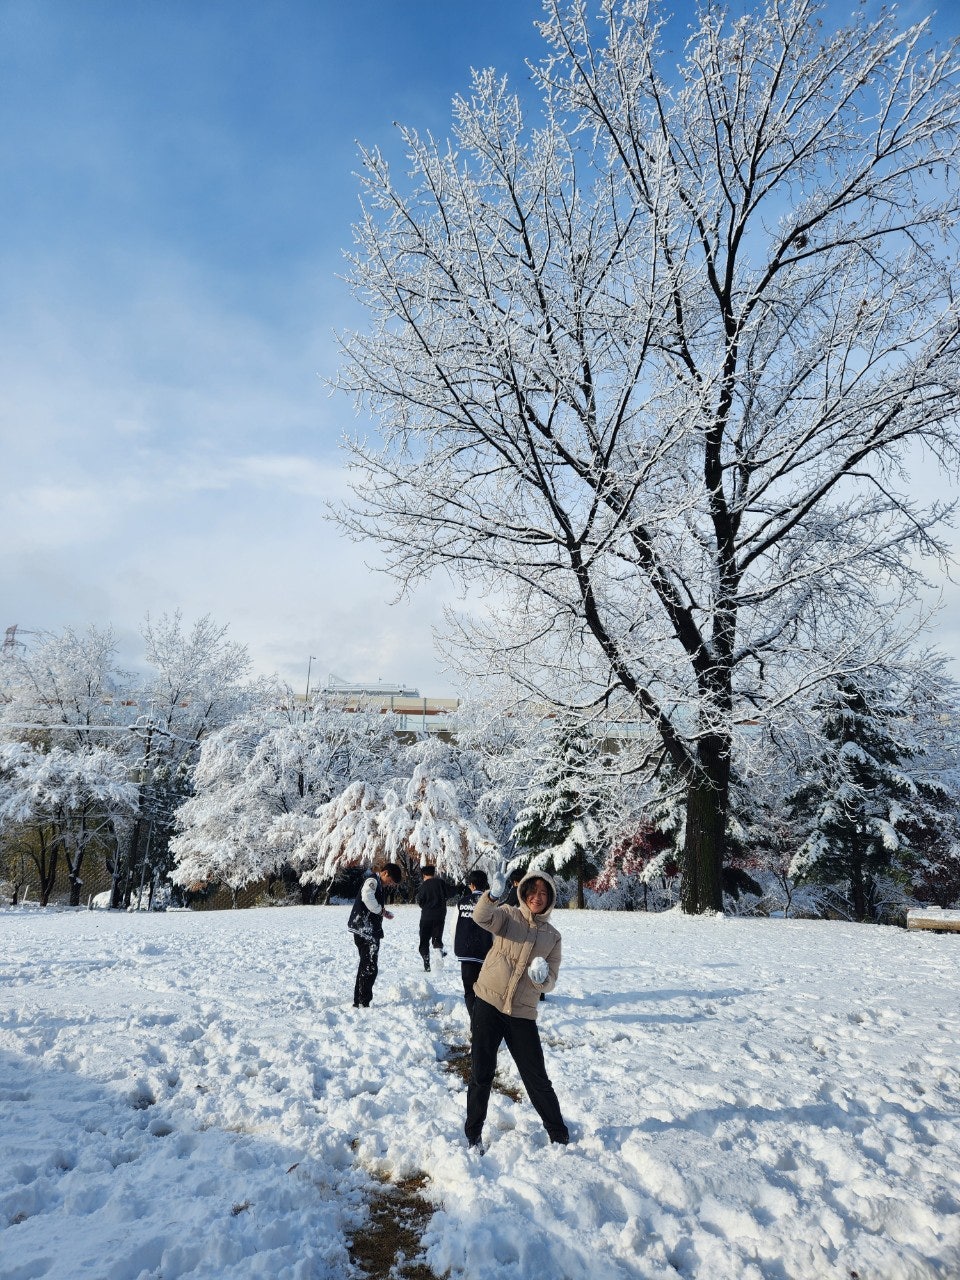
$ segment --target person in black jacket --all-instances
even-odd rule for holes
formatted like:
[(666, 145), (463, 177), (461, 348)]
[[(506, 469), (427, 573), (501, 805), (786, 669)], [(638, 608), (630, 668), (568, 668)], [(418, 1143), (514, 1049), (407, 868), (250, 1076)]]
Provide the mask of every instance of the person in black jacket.
[(489, 888), (488, 877), (482, 869), (476, 869), (469, 874), (468, 891), (459, 901), (454, 943), (455, 957), (460, 962), (465, 1004), (471, 1017), (475, 1000), (474, 985), (481, 970), (483, 961), (493, 942), (493, 935), (473, 921), (473, 910), (482, 893)]
[(443, 880), (436, 876), (436, 867), (428, 863), (422, 867), (423, 882), (417, 894), (416, 902), (421, 908), (419, 932), (419, 951), (426, 972), (431, 970), (429, 953), (431, 945), (439, 952), (441, 957), (445, 956), (442, 939), (447, 901), (447, 891)]
[(519, 907), (518, 887), (525, 874), (524, 870), (512, 869), (508, 876), (508, 889), (502, 900), (501, 905), (512, 906)]
[(393, 913), (385, 909), (384, 889), (388, 884), (395, 886), (401, 883), (403, 876), (399, 865), (391, 863), (365, 876), (350, 913), (347, 928), (353, 935), (359, 955), (358, 969), (355, 983), (353, 1004), (355, 1008), (368, 1007), (371, 1003), (374, 984), (378, 973), (378, 960), (380, 944), (383, 937), (383, 919), (393, 919)]

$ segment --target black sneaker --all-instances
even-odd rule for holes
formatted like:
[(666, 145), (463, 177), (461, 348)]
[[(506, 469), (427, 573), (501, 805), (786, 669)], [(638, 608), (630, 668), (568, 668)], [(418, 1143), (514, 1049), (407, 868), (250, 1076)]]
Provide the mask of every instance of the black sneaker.
[(550, 1141), (552, 1144), (565, 1145), (569, 1145), (570, 1138), (569, 1137), (569, 1133), (562, 1133), (564, 1134), (550, 1135)]
[(481, 1138), (477, 1138), (468, 1141), (468, 1150), (479, 1155), (485, 1154), (486, 1148)]

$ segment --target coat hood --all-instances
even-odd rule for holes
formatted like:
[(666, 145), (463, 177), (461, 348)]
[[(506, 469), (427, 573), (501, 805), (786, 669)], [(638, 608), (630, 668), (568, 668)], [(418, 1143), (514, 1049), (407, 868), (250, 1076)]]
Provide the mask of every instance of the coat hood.
[(535, 870), (526, 873), (517, 886), (518, 902), (521, 909), (526, 909), (522, 894), (525, 884), (534, 879), (540, 879), (547, 885), (550, 896), (546, 909), (535, 918), (542, 920), (548, 920), (557, 901), (557, 892), (553, 878), (546, 872)]

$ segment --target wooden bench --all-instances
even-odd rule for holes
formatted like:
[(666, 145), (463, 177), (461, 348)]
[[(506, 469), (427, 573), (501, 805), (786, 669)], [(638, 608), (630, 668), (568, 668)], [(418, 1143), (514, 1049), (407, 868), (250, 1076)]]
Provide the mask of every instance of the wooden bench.
[(928, 930), (960, 932), (960, 910), (934, 907), (919, 909), (910, 909), (907, 913), (907, 930)]

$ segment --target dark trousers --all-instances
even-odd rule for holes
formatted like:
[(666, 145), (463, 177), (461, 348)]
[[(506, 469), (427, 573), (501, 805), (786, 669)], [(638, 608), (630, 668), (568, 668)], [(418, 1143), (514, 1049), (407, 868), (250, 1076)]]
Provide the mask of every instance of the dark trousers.
[(464, 998), (468, 1013), (471, 1017), (476, 999), (474, 991), (474, 986), (480, 974), (482, 967), (482, 962), (466, 961), (461, 961), (461, 973), (464, 992)]
[(368, 1006), (372, 1000), (373, 988), (378, 972), (378, 957), (381, 939), (375, 938), (365, 938), (354, 933), (354, 939), (359, 955), (358, 968), (354, 991), (354, 1006)]
[(472, 1013), (472, 1068), (467, 1100), (466, 1137), (472, 1142), (481, 1138), (496, 1067), (499, 1047), (504, 1040), (516, 1065), (527, 1093), (551, 1139), (566, 1141), (568, 1133), (555, 1092), (546, 1072), (536, 1020), (512, 1017), (501, 1013), (483, 999), (475, 997)]
[(445, 921), (443, 917), (439, 919), (427, 921), (421, 920), (419, 927), (419, 953), (426, 960), (429, 955), (429, 949), (431, 945), (438, 950), (442, 950), (442, 937)]

